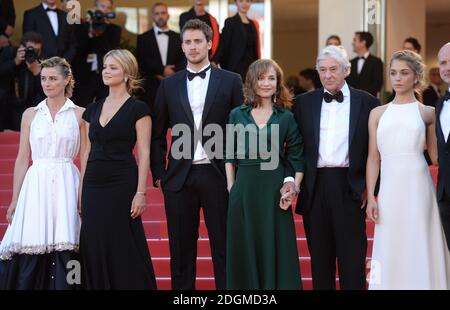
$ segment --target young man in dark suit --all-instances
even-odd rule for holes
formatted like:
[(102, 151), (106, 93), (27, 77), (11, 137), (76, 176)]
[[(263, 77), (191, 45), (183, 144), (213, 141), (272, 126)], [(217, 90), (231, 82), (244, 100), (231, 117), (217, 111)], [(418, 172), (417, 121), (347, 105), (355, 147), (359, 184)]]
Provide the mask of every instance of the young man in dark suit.
[(313, 285), (314, 289), (323, 290), (334, 290), (336, 286), (336, 259), (338, 263), (340, 288), (346, 290), (364, 290), (366, 286), (365, 267), (367, 244), (365, 218), (366, 195), (365, 172), (368, 153), (368, 121), (371, 110), (380, 104), (378, 99), (365, 92), (349, 87), (345, 81), (350, 69), (350, 64), (340, 47), (328, 46), (322, 51), (317, 60), (317, 69), (324, 87), (297, 97), (294, 112), (304, 144), (304, 152), (306, 163), (305, 175), (300, 189), (294, 189), (289, 177), (282, 189), (283, 198), (289, 197), (289, 193), (299, 193), (296, 209), (297, 213), (302, 215), (311, 258)]
[[(187, 22), (182, 30), (182, 48), (187, 60), (187, 68), (162, 81), (156, 96), (153, 120), (153, 129), (151, 147), (151, 169), (155, 186), (159, 187), (164, 192), (171, 256), (172, 289), (195, 290), (197, 245), (200, 211), (202, 207), (209, 236), (214, 270), (216, 289), (225, 289), (226, 230), (228, 198), (223, 153), (206, 146), (219, 139), (225, 147), (225, 127), (228, 121), (229, 112), (235, 107), (243, 103), (242, 81), (239, 75), (212, 67), (207, 54), (212, 45), (212, 30), (207, 24), (199, 20), (192, 20)], [(166, 164), (167, 145), (166, 134), (170, 127), (172, 134), (172, 144), (169, 152), (167, 169)], [(214, 125), (222, 134), (215, 132), (211, 135), (203, 130)]]
[(354, 51), (358, 56), (351, 60), (351, 72), (347, 80), (349, 85), (354, 88), (364, 90), (375, 96), (377, 96), (381, 89), (383, 84), (383, 63), (380, 59), (370, 54), (369, 49), (372, 45), (374, 41), (372, 34), (368, 32), (356, 32), (352, 43)]
[(442, 223), (446, 237), (447, 245), (450, 251), (450, 141), (449, 137), (450, 131), (450, 42), (442, 47), (438, 55), (439, 66), (441, 78), (449, 87), (444, 96), (437, 101), (436, 106), (436, 131), (438, 150), (439, 171), (437, 189), (437, 196)]
[(69, 25), (66, 18), (67, 14), (63, 11), (57, 8), (57, 0), (45, 0), (39, 5), (32, 9), (25, 11), (23, 22), (23, 33), (30, 32), (39, 32), (43, 38), (43, 43), (42, 58), (45, 59), (55, 56), (63, 57), (70, 62), (73, 60), (76, 52), (76, 42), (73, 25)]
[(145, 80), (144, 91), (145, 89), (144, 99), (150, 107), (153, 107), (156, 94), (158, 88), (161, 80), (171, 76), (185, 67), (185, 58), (181, 46), (181, 42), (180, 35), (173, 31), (169, 30), (168, 25), (169, 16), (167, 3), (158, 2), (152, 6), (152, 15), (154, 27), (148, 31), (138, 36), (137, 41), (137, 58), (142, 76)]

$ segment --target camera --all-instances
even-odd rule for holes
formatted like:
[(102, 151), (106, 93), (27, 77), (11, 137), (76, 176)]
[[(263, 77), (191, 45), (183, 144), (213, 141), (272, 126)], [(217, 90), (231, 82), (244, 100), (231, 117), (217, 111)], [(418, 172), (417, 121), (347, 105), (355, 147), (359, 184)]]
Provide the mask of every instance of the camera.
[(29, 64), (31, 64), (39, 59), (39, 51), (38, 51), (32, 47), (26, 47), (25, 52), (25, 61)]
[(100, 10), (96, 10), (94, 11), (90, 10), (86, 13), (88, 14), (86, 18), (88, 22), (92, 25), (93, 29), (101, 32), (105, 30), (107, 26), (107, 22), (109, 19), (113, 19), (117, 17), (115, 12), (111, 12), (105, 13)]

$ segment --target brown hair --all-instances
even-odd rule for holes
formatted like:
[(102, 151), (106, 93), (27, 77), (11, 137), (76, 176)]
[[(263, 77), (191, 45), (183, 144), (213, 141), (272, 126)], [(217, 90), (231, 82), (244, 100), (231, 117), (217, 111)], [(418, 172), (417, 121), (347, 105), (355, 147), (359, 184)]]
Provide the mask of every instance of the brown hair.
[(75, 80), (74, 80), (71, 68), (71, 66), (64, 58), (56, 57), (56, 56), (42, 61), (40, 65), (41, 65), (41, 70), (45, 68), (58, 68), (64, 79), (69, 78), (69, 83), (66, 85), (65, 90), (65, 96), (69, 99), (72, 95), (75, 84)]
[(425, 69), (426, 67), (421, 56), (415, 52), (407, 50), (402, 50), (404, 51), (399, 51), (393, 54), (390, 63), (391, 67), (394, 60), (398, 60), (405, 61), (408, 66), (413, 72), (418, 81), (414, 84), (415, 92), (420, 94), (425, 85)]
[(128, 78), (126, 82), (126, 86), (127, 92), (131, 95), (135, 94), (141, 88), (142, 80), (139, 79), (139, 70), (138, 63), (134, 55), (130, 51), (123, 49), (115, 49), (117, 50), (112, 50), (107, 53), (104, 57), (104, 62), (108, 57), (112, 57), (119, 62), (123, 69), (125, 74)]
[(210, 26), (204, 22), (198, 19), (193, 19), (186, 22), (181, 31), (181, 38), (183, 41), (183, 36), (185, 31), (188, 30), (198, 30), (202, 31), (206, 38), (207, 42), (211, 41), (213, 36), (213, 32)]
[(267, 73), (270, 68), (274, 69), (276, 73), (277, 83), (276, 92), (274, 95), (274, 104), (282, 108), (290, 109), (292, 106), (293, 95), (285, 85), (284, 82), (284, 75), (282, 70), (278, 64), (274, 61), (269, 59), (261, 59), (252, 63), (249, 68), (247, 73), (245, 82), (244, 87), (244, 91), (245, 103), (254, 107), (258, 107), (260, 104), (260, 97), (256, 93), (256, 89), (259, 78), (263, 75)]

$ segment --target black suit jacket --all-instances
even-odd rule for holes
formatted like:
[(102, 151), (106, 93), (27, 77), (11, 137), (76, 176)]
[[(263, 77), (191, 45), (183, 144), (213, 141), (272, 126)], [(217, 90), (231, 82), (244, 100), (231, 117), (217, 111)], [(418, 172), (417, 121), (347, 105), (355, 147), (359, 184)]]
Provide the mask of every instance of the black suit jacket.
[[(306, 214), (311, 209), (312, 201), (315, 190), (315, 184), (319, 152), (321, 111), (323, 98), (324, 89), (322, 88), (301, 95), (296, 98), (296, 104), (293, 111), (304, 143), (305, 169), (305, 173), (297, 203), (296, 212), (300, 214)], [(365, 179), (366, 165), (368, 153), (368, 121), (371, 110), (380, 104), (378, 99), (365, 92), (356, 89), (350, 88), (350, 113), (349, 136), (349, 160), (348, 181), (352, 191), (352, 195), (355, 200), (359, 200), (366, 187)]]
[(0, 0), (0, 35), (3, 34), (8, 25), (12, 26), (13, 28), (15, 25), (15, 20), (16, 18), (14, 5), (12, 0)]
[[(159, 178), (164, 189), (175, 191), (180, 190), (183, 186), (190, 170), (194, 153), (194, 120), (187, 92), (187, 71), (183, 70), (162, 81), (156, 97), (153, 121), (153, 129), (151, 147), (151, 169), (154, 183)], [(217, 124), (222, 127), (223, 137), (223, 147), (225, 147), (225, 127), (228, 121), (229, 112), (235, 107), (243, 103), (242, 81), (239, 75), (220, 69), (212, 68), (202, 118), (202, 129), (209, 124)], [(166, 138), (167, 130), (176, 125), (186, 125), (191, 131), (191, 159), (174, 159), (169, 151), (167, 170), (166, 166), (167, 142)], [(223, 178), (226, 185), (226, 178), (222, 151), (221, 158), (213, 158), (208, 154), (213, 166)], [(202, 145), (215, 136), (201, 135)], [(184, 136), (172, 136), (172, 145)]]
[[(239, 68), (242, 59), (246, 51), (248, 36), (243, 23), (238, 13), (234, 16), (226, 19), (224, 27), (222, 31), (221, 40), (217, 59), (223, 69), (229, 70), (235, 72), (242, 72)], [(250, 20), (250, 25), (256, 38), (255, 38), (258, 43), (258, 35), (257, 30), (252, 20)], [(253, 52), (254, 56), (254, 60), (258, 60), (258, 52), (257, 46)]]
[(383, 83), (383, 62), (378, 58), (370, 54), (369, 54), (359, 75), (357, 71), (358, 65), (358, 57), (354, 58), (351, 62), (351, 72), (347, 80), (348, 84), (352, 87), (357, 89), (364, 90), (375, 96), (379, 93), (382, 87)]
[(446, 144), (440, 120), (440, 115), (443, 107), (444, 101), (441, 97), (436, 103), (436, 130), (438, 153), (438, 162), (439, 166), (437, 188), (437, 196), (438, 202), (444, 198), (444, 194), (450, 197), (450, 139), (448, 139)]
[[(137, 37), (137, 58), (142, 76), (145, 80), (145, 101), (152, 107), (160, 82), (155, 76), (158, 75), (162, 75), (164, 71), (164, 66), (161, 59), (161, 55), (158, 46), (154, 29), (153, 28)], [(179, 34), (173, 31), (169, 31), (169, 42), (167, 56), (167, 65), (175, 65), (175, 72), (183, 69), (186, 65), (184, 54), (181, 48), (181, 39)]]
[(439, 96), (436, 92), (434, 88), (430, 85), (429, 87), (424, 90), (422, 96), (423, 102), (425, 105), (435, 107), (437, 102), (439, 98)]
[(73, 61), (77, 48), (77, 44), (74, 32), (74, 26), (67, 23), (66, 17), (67, 15), (64, 11), (57, 9), (58, 22), (59, 28), (57, 37), (54, 32), (47, 14), (42, 4), (41, 4), (34, 8), (26, 11), (25, 10), (23, 24), (23, 33), (29, 32), (31, 31), (40, 33), (43, 38), (43, 43), (42, 58), (44, 59), (56, 56), (63, 57), (69, 62)]

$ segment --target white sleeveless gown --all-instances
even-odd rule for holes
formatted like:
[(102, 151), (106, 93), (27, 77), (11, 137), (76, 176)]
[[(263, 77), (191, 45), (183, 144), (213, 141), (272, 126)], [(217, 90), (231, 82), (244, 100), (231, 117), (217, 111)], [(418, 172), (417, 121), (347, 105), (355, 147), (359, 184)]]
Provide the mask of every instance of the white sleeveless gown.
[(377, 143), (381, 158), (381, 172), (380, 189), (378, 197), (379, 213), (379, 223), (375, 227), (371, 272), (369, 278), (369, 290), (413, 290), (450, 289), (450, 256), (447, 248), (439, 214), (434, 185), (423, 153), (426, 142), (426, 128), (420, 113), (418, 102), (408, 104), (389, 104), (379, 122), (377, 133)]
[(0, 260), (10, 260), (15, 254), (24, 254), (33, 255), (49, 253), (56, 251), (77, 251), (79, 246), (80, 219), (77, 210), (78, 191), (80, 179), (78, 170), (73, 161), (78, 153), (80, 142), (80, 133), (75, 111), (76, 105), (68, 98), (56, 116), (54, 123), (45, 100), (35, 107), (36, 113), (30, 127), (30, 143), (33, 163), (28, 169), (22, 185), (12, 223), (7, 229), (0, 245)]

